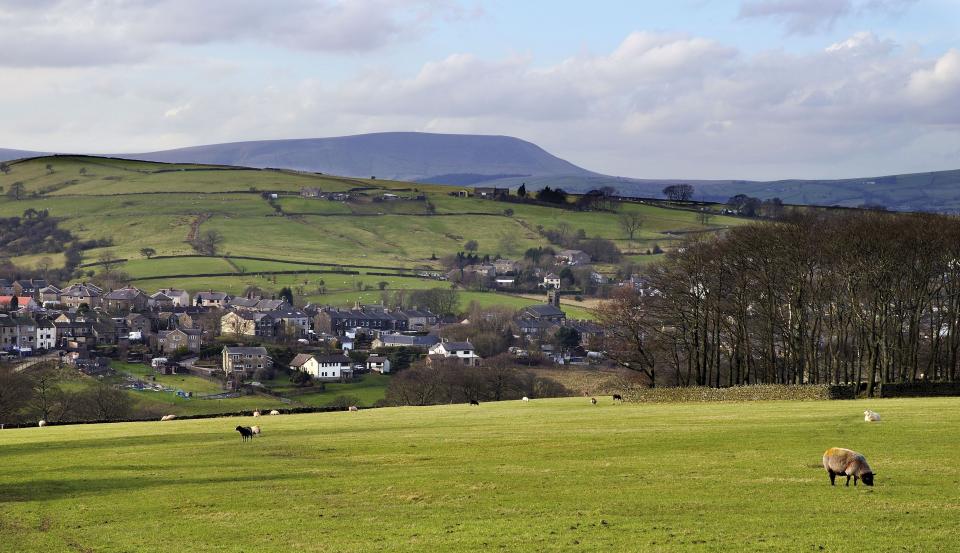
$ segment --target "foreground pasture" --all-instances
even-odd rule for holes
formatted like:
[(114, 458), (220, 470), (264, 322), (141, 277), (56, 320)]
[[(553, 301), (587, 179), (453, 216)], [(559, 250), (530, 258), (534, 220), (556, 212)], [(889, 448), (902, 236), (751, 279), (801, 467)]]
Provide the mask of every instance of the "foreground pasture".
[[(608, 396), (592, 407), (587, 399), (544, 400), (304, 415), (38, 428), (0, 431), (0, 551), (709, 551), (937, 551), (957, 547), (960, 510), (960, 425), (955, 420), (959, 399), (888, 400), (864, 402), (774, 402), (711, 404), (614, 405)], [(831, 445), (864, 452), (877, 474), (876, 488), (830, 487), (819, 457)], [(263, 436), (242, 444), (236, 425), (261, 424)], [(882, 413), (883, 423), (863, 423), (865, 407)]]

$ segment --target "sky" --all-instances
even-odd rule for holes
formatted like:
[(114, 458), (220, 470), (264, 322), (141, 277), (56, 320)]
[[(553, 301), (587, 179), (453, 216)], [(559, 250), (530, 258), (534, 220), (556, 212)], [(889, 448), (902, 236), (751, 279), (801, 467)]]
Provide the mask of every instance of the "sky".
[(740, 179), (839, 178), (960, 168), (960, 2), (953, 0), (591, 0), (203, 0), (0, 0), (0, 147), (45, 151), (96, 153), (140, 152), (231, 141), (338, 136), (370, 132), (407, 131), (509, 135), (534, 142), (554, 154), (598, 173), (641, 178)]

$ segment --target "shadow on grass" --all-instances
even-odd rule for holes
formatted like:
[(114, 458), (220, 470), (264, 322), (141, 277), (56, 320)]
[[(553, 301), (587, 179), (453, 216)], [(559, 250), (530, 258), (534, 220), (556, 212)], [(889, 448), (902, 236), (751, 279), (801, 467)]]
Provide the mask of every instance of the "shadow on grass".
[(177, 433), (158, 435), (126, 436), (122, 437), (104, 438), (83, 437), (79, 439), (21, 443), (0, 446), (0, 460), (25, 454), (40, 453), (78, 449), (88, 454), (100, 449), (114, 449), (135, 446), (168, 446), (195, 447), (199, 445), (217, 445), (230, 441), (236, 441), (239, 445), (241, 441), (238, 433), (234, 430), (234, 426), (226, 425), (222, 432), (214, 433), (207, 432)]
[(233, 485), (246, 482), (264, 483), (305, 478), (303, 474), (272, 474), (270, 475), (214, 476), (206, 478), (167, 478), (148, 476), (137, 477), (57, 479), (33, 480), (0, 484), (0, 505), (6, 503), (47, 501), (150, 489), (165, 487), (189, 487), (205, 485)]

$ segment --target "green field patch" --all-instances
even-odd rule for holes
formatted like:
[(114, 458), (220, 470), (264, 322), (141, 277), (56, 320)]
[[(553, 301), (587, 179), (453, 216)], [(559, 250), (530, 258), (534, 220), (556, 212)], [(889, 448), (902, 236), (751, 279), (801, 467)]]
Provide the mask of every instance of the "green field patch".
[[(251, 417), (0, 430), (2, 549), (12, 551), (62, 550), (145, 551), (215, 550), (220, 551), (672, 551), (946, 551), (956, 540), (957, 497), (952, 482), (960, 478), (960, 427), (952, 422), (959, 399), (694, 404), (617, 405), (604, 396), (596, 406), (583, 398), (372, 410), (259, 418), (262, 436), (243, 444), (233, 427), (254, 422)], [(832, 487), (819, 462), (824, 449), (847, 446), (864, 453), (877, 473), (876, 487)], [(861, 415), (866, 406), (884, 414), (883, 424), (864, 424)]]
[(385, 397), (386, 389), (390, 381), (390, 376), (377, 373), (368, 373), (361, 376), (360, 381), (345, 383), (323, 383), (324, 391), (312, 391), (313, 388), (297, 388), (290, 383), (288, 378), (284, 376), (280, 379), (263, 383), (275, 391), (293, 400), (299, 404), (314, 407), (321, 407), (329, 405), (335, 399), (342, 396), (349, 396), (356, 399), (358, 407), (369, 407)]

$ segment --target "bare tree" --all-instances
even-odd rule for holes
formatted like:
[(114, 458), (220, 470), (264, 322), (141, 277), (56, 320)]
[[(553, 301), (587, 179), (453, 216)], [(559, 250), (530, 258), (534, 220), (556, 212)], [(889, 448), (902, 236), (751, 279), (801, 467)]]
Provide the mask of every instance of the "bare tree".
[(629, 236), (629, 240), (633, 240), (635, 235), (642, 227), (644, 223), (644, 218), (640, 213), (628, 211), (625, 211), (618, 216), (618, 222), (620, 226)]

